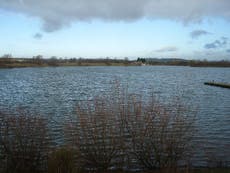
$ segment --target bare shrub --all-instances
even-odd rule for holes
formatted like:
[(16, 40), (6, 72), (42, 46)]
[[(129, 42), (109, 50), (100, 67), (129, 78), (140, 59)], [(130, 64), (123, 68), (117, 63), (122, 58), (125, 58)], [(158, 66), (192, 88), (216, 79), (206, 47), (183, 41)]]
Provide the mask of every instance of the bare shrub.
[(91, 170), (97, 170), (101, 171), (110, 168), (114, 159), (118, 157), (120, 150), (121, 143), (120, 142), (119, 130), (117, 120), (111, 106), (105, 99), (95, 98), (93, 101), (83, 102), (77, 106), (77, 123), (75, 124), (74, 131), (75, 133), (72, 139), (74, 139), (73, 143), (79, 153), (79, 158), (81, 167)]
[(95, 97), (92, 101), (84, 101), (79, 103), (76, 111), (77, 115), (76, 122), (72, 122), (67, 133), (72, 135), (70, 138), (74, 147), (78, 149), (82, 167), (91, 170), (105, 170), (115, 168), (129, 168), (133, 165), (149, 170), (161, 168), (169, 168), (176, 167), (187, 161), (187, 157), (189, 157), (191, 146), (191, 141), (194, 131), (194, 116), (188, 115), (188, 109), (177, 102), (173, 105), (164, 105), (155, 100), (153, 96), (147, 99), (143, 99), (141, 95), (133, 94), (129, 94), (127, 90), (120, 89), (118, 84), (110, 96)]
[(75, 167), (75, 163), (74, 154), (75, 153), (73, 149), (65, 148), (55, 149), (49, 156), (48, 163), (48, 173), (73, 173), (77, 171)]
[(143, 169), (151, 169), (171, 167), (177, 167), (179, 163), (185, 162), (190, 153), (191, 145), (191, 141), (194, 131), (194, 116), (187, 116), (185, 107), (175, 103), (174, 107), (163, 105), (158, 102), (152, 97), (148, 100), (144, 102), (140, 96), (133, 96), (129, 99), (128, 106), (128, 112), (126, 118), (126, 126), (127, 130), (130, 135), (131, 139), (131, 143), (130, 152), (136, 159)]
[(28, 112), (22, 111), (18, 111), (16, 115), (5, 114), (1, 113), (0, 142), (2, 158), (2, 162), (3, 169), (7, 172), (35, 172), (45, 168), (47, 158), (48, 148), (48, 136), (47, 123), (45, 119), (38, 116), (30, 116)]

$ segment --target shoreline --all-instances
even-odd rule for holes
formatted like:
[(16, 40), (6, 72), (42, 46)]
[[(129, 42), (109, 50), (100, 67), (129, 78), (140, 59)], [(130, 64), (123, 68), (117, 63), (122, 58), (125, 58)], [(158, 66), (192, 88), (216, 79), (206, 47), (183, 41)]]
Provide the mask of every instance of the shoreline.
[(33, 64), (7, 64), (1, 65), (0, 63), (0, 69), (4, 69), (21, 68), (35, 68), (52, 67), (96, 67), (100, 66), (109, 67), (122, 67), (146, 66), (171, 66), (184, 67), (201, 68), (230, 68), (230, 66), (196, 66), (184, 65), (180, 65), (162, 64), (155, 64), (153, 65), (149, 64), (145, 65), (139, 64), (132, 64), (134, 63), (126, 64), (116, 63), (109, 65), (108, 65), (104, 63), (84, 63), (80, 65), (76, 64), (67, 64), (49, 65), (45, 64), (41, 65)]
[(55, 58), (45, 59), (41, 58), (36, 58), (0, 58), (0, 69), (7, 68), (16, 68), (37, 67), (66, 67), (70, 66), (71, 67), (92, 66), (175, 66), (196, 67), (208, 67), (229, 68), (230, 66), (230, 61), (206, 61), (194, 60), (172, 59), (142, 59), (138, 58), (137, 60), (128, 60), (128, 58), (122, 59), (84, 59), (81, 58), (77, 59), (76, 58), (70, 59), (59, 59)]

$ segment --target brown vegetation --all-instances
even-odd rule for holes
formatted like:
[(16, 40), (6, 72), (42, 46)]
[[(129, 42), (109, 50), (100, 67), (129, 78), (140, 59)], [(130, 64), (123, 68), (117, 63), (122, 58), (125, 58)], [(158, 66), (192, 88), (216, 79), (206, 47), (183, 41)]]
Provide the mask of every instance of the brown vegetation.
[(77, 122), (72, 125), (73, 129), (71, 134), (75, 134), (72, 137), (72, 144), (74, 148), (78, 151), (78, 155), (79, 159), (78, 166), (81, 166), (82, 169), (89, 170), (106, 170), (112, 166), (113, 161), (118, 158), (121, 151), (121, 145), (122, 141), (121, 140), (120, 129), (116, 115), (111, 108), (112, 105), (107, 104), (106, 100), (96, 99), (91, 102), (82, 103), (78, 106), (77, 111)]
[(174, 168), (178, 167), (180, 161), (185, 164), (190, 155), (191, 145), (191, 139), (194, 133), (194, 117), (187, 116), (182, 107), (178, 105), (175, 110), (171, 110), (169, 111), (155, 100), (153, 99), (144, 104), (141, 100), (135, 97), (131, 102), (130, 109), (131, 107), (131, 112), (129, 112), (126, 122), (128, 131), (131, 137), (131, 152), (137, 160), (142, 167), (142, 168), (151, 170), (158, 168)]
[(58, 148), (51, 152), (51, 154), (49, 154), (48, 163), (48, 173), (73, 173), (77, 171), (76, 168), (75, 163), (75, 159), (74, 154), (75, 156), (75, 151), (70, 148), (64, 147), (62, 148)]
[[(39, 116), (30, 115), (28, 112), (18, 110), (16, 114), (0, 113), (0, 172), (8, 173), (41, 172), (57, 173), (92, 172), (107, 172), (109, 171), (122, 172), (133, 170), (140, 170), (148, 172), (203, 172), (203, 170), (189, 169), (189, 161), (192, 151), (192, 139), (195, 132), (194, 122), (195, 116), (190, 114), (187, 108), (178, 101), (174, 101), (173, 105), (161, 104), (151, 96), (143, 98), (140, 94), (130, 94), (118, 84), (113, 91), (110, 96), (106, 96), (96, 97), (89, 101), (83, 101), (78, 104), (76, 112), (77, 117), (67, 124), (65, 132), (66, 136), (65, 143), (66, 147), (53, 146), (54, 150), (50, 147), (47, 123), (46, 119)], [(229, 169), (222, 169), (228, 171)]]
[(16, 115), (6, 114), (0, 113), (0, 118), (1, 122), (0, 127), (0, 142), (1, 164), (0, 169), (4, 170), (7, 172), (35, 172), (46, 169), (46, 164), (48, 149), (48, 132), (46, 120), (40, 117), (34, 116), (29, 116), (27, 112), (19, 111)]
[(150, 170), (164, 168), (175, 168), (179, 166), (179, 164), (185, 164), (190, 153), (191, 146), (190, 144), (194, 131), (194, 117), (187, 116), (186, 111), (180, 106), (172, 108), (166, 107), (158, 102), (152, 97), (148, 100), (143, 100), (140, 95), (132, 94), (128, 94), (123, 92), (110, 98), (100, 97), (102, 98), (95, 98), (91, 101), (80, 103), (77, 109), (77, 121), (71, 124), (72, 129), (68, 133), (72, 135), (72, 146), (79, 151), (82, 168), (93, 170), (101, 170), (130, 168)]

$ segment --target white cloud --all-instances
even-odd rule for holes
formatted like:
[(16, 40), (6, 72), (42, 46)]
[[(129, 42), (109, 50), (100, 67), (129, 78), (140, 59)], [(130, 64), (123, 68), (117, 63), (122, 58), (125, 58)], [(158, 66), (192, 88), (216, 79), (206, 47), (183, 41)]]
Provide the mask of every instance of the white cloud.
[(202, 20), (203, 17), (221, 17), (230, 20), (230, 0), (158, 0), (0, 0), (0, 9), (21, 13), (26, 15), (40, 17), (44, 22), (43, 29), (48, 32), (52, 32), (70, 24), (75, 21), (89, 21), (95, 19), (99, 19), (107, 21), (130, 21), (137, 20), (144, 17), (151, 19), (170, 19), (186, 23), (191, 22), (196, 22)]

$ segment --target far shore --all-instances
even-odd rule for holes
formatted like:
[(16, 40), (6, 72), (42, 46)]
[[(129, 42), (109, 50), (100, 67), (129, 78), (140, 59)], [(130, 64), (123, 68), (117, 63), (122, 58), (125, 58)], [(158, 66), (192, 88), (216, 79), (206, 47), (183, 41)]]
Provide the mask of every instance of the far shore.
[(28, 58), (17, 58), (7, 57), (4, 57), (0, 58), (0, 68), (15, 68), (36, 67), (49, 67), (70, 66), (161, 66), (159, 65), (166, 66), (179, 66), (200, 67), (230, 67), (230, 61), (223, 61), (225, 60), (219, 61), (194, 60), (174, 59), (153, 59), (149, 58), (147, 59), (143, 58), (139, 58), (136, 60), (128, 60), (128, 58), (120, 59), (108, 59), (110, 58), (102, 59), (84, 59), (80, 58), (78, 59), (74, 58), (68, 59), (58, 59), (54, 57), (49, 59), (44, 59), (40, 57)]

